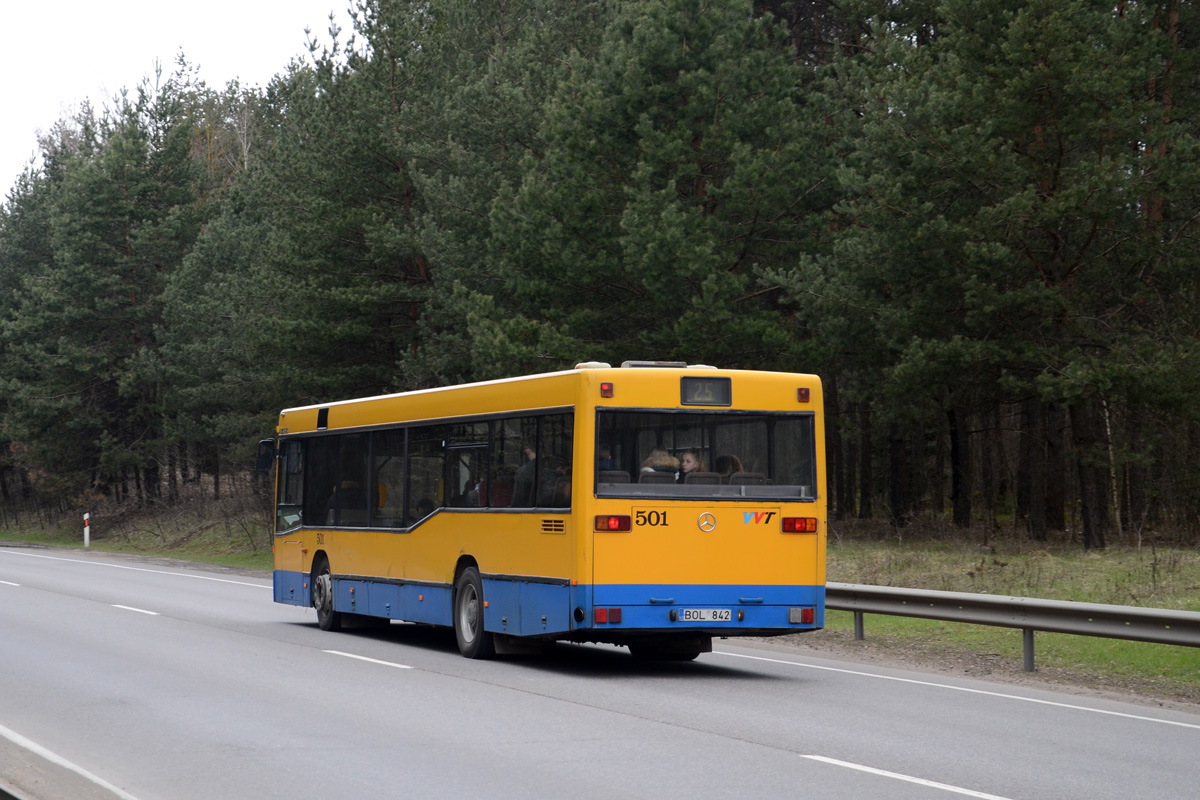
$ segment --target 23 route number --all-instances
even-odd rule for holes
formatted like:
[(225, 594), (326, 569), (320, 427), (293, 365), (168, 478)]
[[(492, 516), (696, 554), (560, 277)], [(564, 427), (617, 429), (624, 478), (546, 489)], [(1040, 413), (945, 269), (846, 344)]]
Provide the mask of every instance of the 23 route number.
[(645, 526), (653, 527), (664, 526), (668, 524), (666, 511), (648, 510), (635, 510), (635, 524), (640, 527)]

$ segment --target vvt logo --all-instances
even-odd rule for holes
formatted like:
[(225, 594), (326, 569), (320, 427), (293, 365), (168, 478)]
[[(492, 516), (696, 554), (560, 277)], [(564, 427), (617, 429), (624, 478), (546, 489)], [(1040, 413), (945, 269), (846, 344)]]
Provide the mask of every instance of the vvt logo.
[(757, 511), (749, 512), (743, 512), (744, 521), (745, 525), (754, 524), (764, 524), (769, 523), (776, 512), (772, 511)]

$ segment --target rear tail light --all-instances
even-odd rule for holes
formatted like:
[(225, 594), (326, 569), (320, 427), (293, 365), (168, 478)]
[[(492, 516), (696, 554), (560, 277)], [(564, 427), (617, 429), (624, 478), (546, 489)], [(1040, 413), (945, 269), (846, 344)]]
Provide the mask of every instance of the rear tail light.
[(608, 608), (602, 608), (598, 607), (594, 609), (594, 620), (596, 624), (620, 624), (622, 620), (622, 610), (620, 607)]
[(598, 531), (631, 531), (631, 517), (627, 515), (597, 515), (595, 518), (595, 524), (594, 529)]
[(784, 517), (782, 520), (782, 531), (788, 533), (816, 533), (818, 529), (818, 520), (815, 518), (793, 517)]
[(789, 609), (789, 623), (796, 624), (814, 624), (815, 620), (815, 609), (811, 607), (801, 607), (799, 608), (793, 608)]

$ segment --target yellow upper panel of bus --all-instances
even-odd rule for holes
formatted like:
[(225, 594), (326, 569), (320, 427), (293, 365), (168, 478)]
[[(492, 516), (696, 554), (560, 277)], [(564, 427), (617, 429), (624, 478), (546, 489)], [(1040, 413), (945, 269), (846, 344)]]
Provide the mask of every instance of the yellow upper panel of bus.
[[(731, 382), (731, 404), (711, 406), (715, 409), (750, 409), (764, 411), (820, 411), (823, 403), (820, 378), (815, 375), (777, 372), (714, 369), (710, 367), (628, 367), (591, 366), (570, 370), (291, 408), (281, 412), (276, 433), (283, 435), (489, 414), (567, 407), (605, 407), (697, 410), (706, 406), (681, 403), (681, 378), (728, 378)], [(327, 409), (325, 425), (317, 427), (321, 410)], [(807, 400), (801, 398), (801, 389), (807, 390)]]

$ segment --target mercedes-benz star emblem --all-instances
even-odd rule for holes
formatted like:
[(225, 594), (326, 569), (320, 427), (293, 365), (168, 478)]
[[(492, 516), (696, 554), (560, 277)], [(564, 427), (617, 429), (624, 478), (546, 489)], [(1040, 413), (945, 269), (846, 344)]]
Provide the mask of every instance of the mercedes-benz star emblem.
[(698, 527), (705, 532), (712, 532), (716, 527), (717, 523), (714, 515), (710, 512), (703, 512), (698, 519)]

